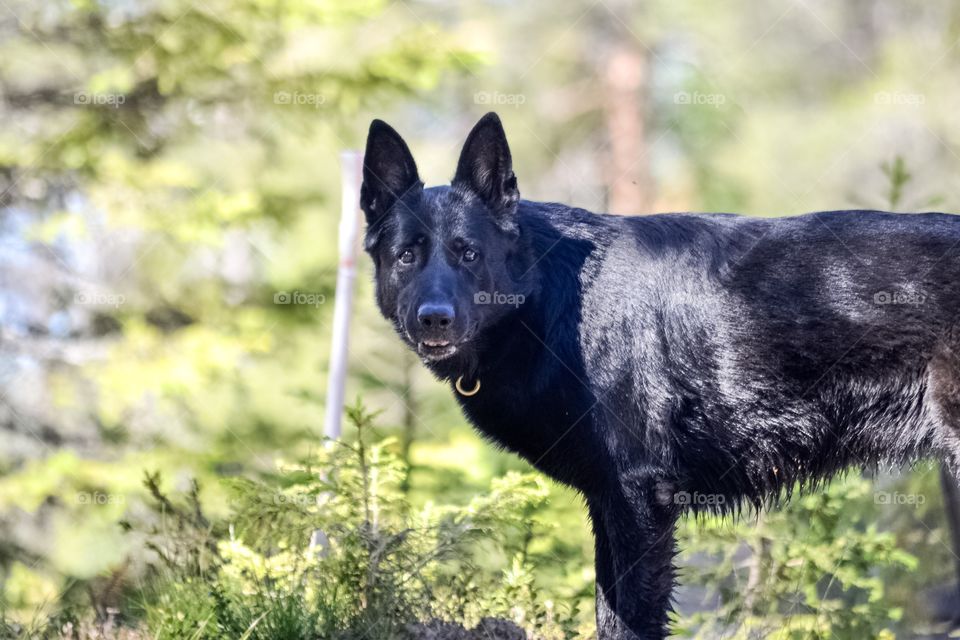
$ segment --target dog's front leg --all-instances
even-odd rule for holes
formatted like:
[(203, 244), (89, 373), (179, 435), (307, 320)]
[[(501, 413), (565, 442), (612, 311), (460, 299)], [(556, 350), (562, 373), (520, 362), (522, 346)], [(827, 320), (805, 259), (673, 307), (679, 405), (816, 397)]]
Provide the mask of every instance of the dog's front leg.
[(602, 640), (623, 637), (617, 629), (618, 622), (616, 615), (616, 580), (615, 576), (612, 551), (603, 516), (604, 511), (600, 503), (590, 501), (589, 508), (595, 542), (596, 609), (596, 616), (598, 637)]
[(673, 502), (672, 485), (656, 473), (644, 472), (626, 474), (619, 485), (589, 503), (596, 541), (597, 613), (598, 639), (603, 640), (660, 640), (666, 637), (674, 576), (673, 559), (675, 547), (674, 529), (678, 511)]

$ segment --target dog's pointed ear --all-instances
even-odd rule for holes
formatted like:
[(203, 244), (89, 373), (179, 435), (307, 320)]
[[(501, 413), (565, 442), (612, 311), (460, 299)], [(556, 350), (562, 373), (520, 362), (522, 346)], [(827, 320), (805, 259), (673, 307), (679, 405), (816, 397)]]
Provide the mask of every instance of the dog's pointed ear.
[(363, 162), (363, 180), (361, 190), (361, 207), (365, 213), (368, 224), (372, 224), (382, 216), (395, 202), (412, 188), (422, 187), (414, 159), (406, 143), (394, 129), (380, 119), (374, 119), (370, 126)]
[(494, 213), (503, 228), (515, 229), (514, 213), (520, 197), (516, 177), (512, 169), (512, 158), (500, 118), (492, 111), (479, 120), (468, 136), (460, 156), (456, 172), (452, 184), (457, 187), (466, 187), (480, 197)]

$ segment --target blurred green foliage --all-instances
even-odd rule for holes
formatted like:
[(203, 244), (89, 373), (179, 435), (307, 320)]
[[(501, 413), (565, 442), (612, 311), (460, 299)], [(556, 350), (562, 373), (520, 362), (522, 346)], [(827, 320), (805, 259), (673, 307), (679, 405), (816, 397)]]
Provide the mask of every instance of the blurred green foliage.
[(706, 554), (712, 561), (689, 567), (689, 578), (696, 584), (702, 584), (717, 593), (719, 609), (696, 614), (681, 625), (682, 635), (707, 639), (721, 636), (733, 639), (763, 638), (772, 640), (815, 639), (852, 640), (866, 638), (893, 640), (891, 625), (902, 618), (902, 610), (891, 603), (883, 583), (893, 569), (915, 570), (917, 559), (898, 547), (894, 533), (880, 531), (872, 509), (860, 507), (878, 496), (867, 479), (851, 476), (835, 480), (822, 491), (794, 497), (784, 509), (766, 513), (755, 520), (728, 523), (687, 521), (683, 536), (685, 555)]
[[(31, 250), (15, 257), (30, 274), (17, 294), (40, 307), (37, 312), (3, 317), (19, 342), (3, 355), (42, 369), (42, 397), (18, 406), (9, 401), (9, 434), (23, 443), (0, 454), (0, 496), (7, 523), (0, 556), (8, 609), (28, 618), (34, 609), (77, 600), (103, 576), (128, 565), (136, 554), (119, 536), (116, 520), (143, 503), (138, 477), (145, 468), (163, 469), (166, 478), (207, 477), (273, 467), (274, 454), (313, 448), (317, 440), (317, 401), (305, 391), (323, 387), (325, 324), (331, 305), (300, 306), (275, 304), (274, 292), (301, 289), (324, 301), (333, 299), (338, 171), (336, 149), (360, 141), (352, 129), (357, 110), (434, 88), (444, 74), (463, 72), (479, 63), (480, 55), (459, 48), (434, 25), (414, 19), (373, 22), (387, 7), (380, 1), (231, 2), (161, 1), (141, 4), (108, 2), (10, 3), (0, 57), (6, 126), (0, 133), (0, 168), (5, 179), (1, 199), (8, 219), (26, 221), (12, 230)], [(214, 488), (205, 498), (216, 512), (223, 498)], [(50, 264), (30, 263), (36, 253)], [(48, 350), (51, 340), (65, 348)]]

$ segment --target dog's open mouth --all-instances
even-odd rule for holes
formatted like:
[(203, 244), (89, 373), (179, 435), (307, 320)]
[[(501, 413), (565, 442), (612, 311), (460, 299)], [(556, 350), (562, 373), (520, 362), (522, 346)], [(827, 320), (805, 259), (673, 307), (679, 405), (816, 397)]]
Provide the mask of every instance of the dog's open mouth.
[(418, 342), (418, 352), (424, 359), (431, 360), (440, 360), (452, 356), (458, 349), (457, 345), (447, 340), (431, 339)]

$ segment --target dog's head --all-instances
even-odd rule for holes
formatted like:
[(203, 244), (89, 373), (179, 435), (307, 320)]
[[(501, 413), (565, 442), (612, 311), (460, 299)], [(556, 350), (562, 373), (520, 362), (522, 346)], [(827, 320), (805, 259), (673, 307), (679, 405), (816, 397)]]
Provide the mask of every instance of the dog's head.
[(524, 303), (524, 268), (516, 254), (521, 239), (517, 216), (519, 194), (505, 135), (497, 114), (490, 113), (482, 118), (467, 137), (451, 185), (424, 189), (408, 146), (392, 127), (375, 119), (370, 128), (364, 160), (361, 206), (368, 222), (365, 245), (375, 264), (377, 305), (407, 343), (424, 361), (437, 364), (475, 355), (484, 332)]

